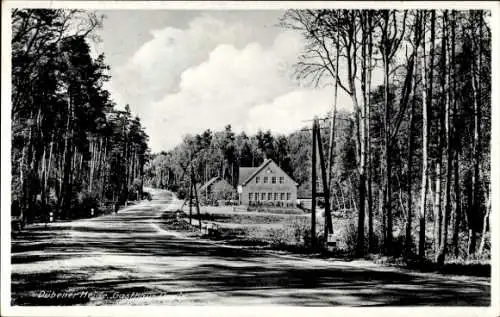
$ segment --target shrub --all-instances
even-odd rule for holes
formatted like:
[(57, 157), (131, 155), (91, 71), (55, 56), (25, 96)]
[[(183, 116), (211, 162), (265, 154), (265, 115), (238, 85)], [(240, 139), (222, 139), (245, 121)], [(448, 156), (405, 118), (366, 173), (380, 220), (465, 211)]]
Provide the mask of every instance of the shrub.
[(80, 192), (75, 193), (73, 200), (73, 207), (71, 211), (70, 216), (74, 218), (86, 217), (89, 216), (91, 208), (94, 208), (95, 212), (97, 212), (99, 198), (97, 193), (91, 192), (85, 190)]
[(137, 179), (134, 179), (132, 183), (131, 190), (135, 192), (139, 191), (139, 193), (142, 189), (142, 184), (141, 180), (136, 178)]
[(356, 247), (357, 243), (357, 217), (352, 217), (348, 218), (344, 227), (344, 230), (339, 232), (338, 237), (338, 244), (337, 248), (343, 251), (350, 253), (354, 251)]
[(293, 234), (294, 240), (295, 242), (302, 243), (303, 243), (305, 247), (310, 245), (310, 240), (311, 233), (310, 224), (308, 220), (306, 219), (296, 219), (291, 223), (287, 225), (291, 230)]
[(282, 246), (286, 245), (290, 242), (290, 238), (291, 238), (290, 232), (284, 228), (271, 228), (273, 229), (269, 229), (268, 233), (268, 237), (267, 237), (269, 241), (272, 246)]
[(20, 203), (17, 199), (13, 199), (11, 205), (11, 216), (20, 216), (21, 214), (21, 207)]
[(233, 199), (237, 196), (236, 193), (235, 189), (229, 184), (225, 181), (219, 181), (214, 184), (212, 189), (213, 195), (214, 198), (218, 200), (229, 200)]
[(143, 191), (141, 199), (146, 199), (150, 201), (152, 200), (152, 195), (148, 192)]

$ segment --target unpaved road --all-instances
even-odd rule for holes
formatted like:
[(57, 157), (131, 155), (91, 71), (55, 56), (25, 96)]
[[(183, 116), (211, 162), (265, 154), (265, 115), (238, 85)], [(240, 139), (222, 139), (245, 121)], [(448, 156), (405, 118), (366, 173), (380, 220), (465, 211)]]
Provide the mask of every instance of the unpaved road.
[(435, 274), (417, 273), (399, 269), (382, 267), (365, 261), (337, 261), (307, 258), (268, 251), (257, 251), (219, 245), (209, 241), (192, 239), (160, 229), (157, 224), (159, 216), (166, 210), (177, 210), (179, 202), (165, 192), (156, 192), (151, 201), (128, 207), (115, 214), (84, 220), (35, 226), (12, 239), (12, 305), (102, 305), (115, 304), (138, 305), (271, 305), (332, 306), (336, 305), (359, 306), (404, 305), (475, 305), (488, 306), (490, 302), (490, 278), (445, 276)]

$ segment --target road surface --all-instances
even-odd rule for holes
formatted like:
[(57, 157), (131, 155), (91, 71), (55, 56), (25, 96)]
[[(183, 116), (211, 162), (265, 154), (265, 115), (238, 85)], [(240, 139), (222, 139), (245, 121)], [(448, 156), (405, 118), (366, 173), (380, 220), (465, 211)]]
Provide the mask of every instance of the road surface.
[(36, 226), (12, 239), (12, 305), (149, 305), (254, 305), (346, 306), (419, 305), (473, 305), (488, 306), (490, 302), (490, 278), (452, 276), (416, 272), (384, 267), (365, 261), (353, 261), (314, 259), (269, 251), (260, 251), (220, 245), (214, 242), (185, 237), (179, 234), (162, 230), (158, 225), (160, 215), (167, 210), (176, 210), (180, 203), (166, 192), (156, 192), (151, 202), (144, 202), (125, 208), (118, 213), (90, 219)]

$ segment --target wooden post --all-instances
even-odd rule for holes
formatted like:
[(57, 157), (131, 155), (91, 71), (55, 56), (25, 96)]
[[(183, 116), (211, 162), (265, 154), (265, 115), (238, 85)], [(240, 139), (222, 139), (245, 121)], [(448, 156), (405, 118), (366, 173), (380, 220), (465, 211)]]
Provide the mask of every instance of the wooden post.
[(316, 246), (316, 135), (315, 131), (317, 124), (317, 118), (315, 118), (313, 122), (313, 126), (312, 133), (313, 131), (312, 139), (313, 144), (312, 155), (312, 179), (311, 183), (312, 191), (311, 214), (311, 247), (313, 250)]
[(192, 222), (192, 189), (193, 183), (191, 178), (190, 180), (189, 197), (189, 223), (191, 226)]
[(197, 217), (198, 215), (199, 223), (199, 228), (201, 232), (202, 222), (200, 212), (198, 196), (196, 185), (196, 183), (194, 171), (192, 167), (191, 166), (192, 182), (192, 186), (193, 186), (196, 203)]
[(323, 187), (323, 195), (325, 202), (325, 230), (324, 234), (325, 242), (326, 243), (328, 235), (333, 233), (333, 229), (331, 216), (330, 201), (330, 197), (328, 177), (326, 169), (324, 156), (323, 154), (323, 150), (319, 125), (317, 125), (315, 131), (317, 136), (318, 148), (319, 155), (320, 161), (321, 172)]

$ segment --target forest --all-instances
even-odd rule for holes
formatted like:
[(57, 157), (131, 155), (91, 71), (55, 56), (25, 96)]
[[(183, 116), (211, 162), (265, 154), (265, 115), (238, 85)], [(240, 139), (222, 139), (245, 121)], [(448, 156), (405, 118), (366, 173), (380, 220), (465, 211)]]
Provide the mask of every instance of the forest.
[(92, 57), (90, 43), (97, 40), (95, 31), (102, 26), (103, 17), (89, 11), (62, 9), (12, 9), (12, 150), (11, 154), (12, 174), (11, 198), (12, 202), (12, 215), (21, 218), (26, 224), (45, 219), (49, 213), (53, 213), (56, 219), (68, 219), (88, 216), (91, 208), (98, 210), (110, 204), (123, 204), (128, 199), (136, 199), (142, 195), (144, 167), (149, 155), (148, 138), (139, 118), (131, 115), (129, 104), (119, 111), (107, 90), (103, 86), (109, 79), (109, 67), (105, 64), (104, 55)]
[[(332, 210), (348, 209), (357, 222), (355, 253), (358, 258), (375, 253), (390, 256), (400, 256), (409, 261), (444, 263), (452, 259), (490, 259), (489, 217), (491, 212), (490, 148), (491, 144), (491, 30), (489, 24), (490, 12), (477, 10), (321, 10), (287, 10), (279, 22), (282, 28), (301, 33), (305, 44), (295, 66), (296, 78), (312, 86), (331, 87), (333, 104), (331, 110), (321, 122), (323, 147), (332, 153), (326, 167), (332, 172), (328, 183)], [(306, 124), (289, 135), (274, 134), (270, 131), (260, 131), (254, 135), (233, 132), (230, 125), (220, 132), (207, 130), (196, 135), (186, 135), (182, 143), (170, 151), (152, 155), (145, 168), (145, 182), (154, 186), (173, 190), (184, 196), (191, 180), (201, 184), (217, 174), (236, 186), (239, 166), (257, 166), (266, 158), (271, 158), (301, 185), (311, 182), (311, 134)], [(352, 99), (353, 112), (337, 111), (338, 91), (342, 91)]]

